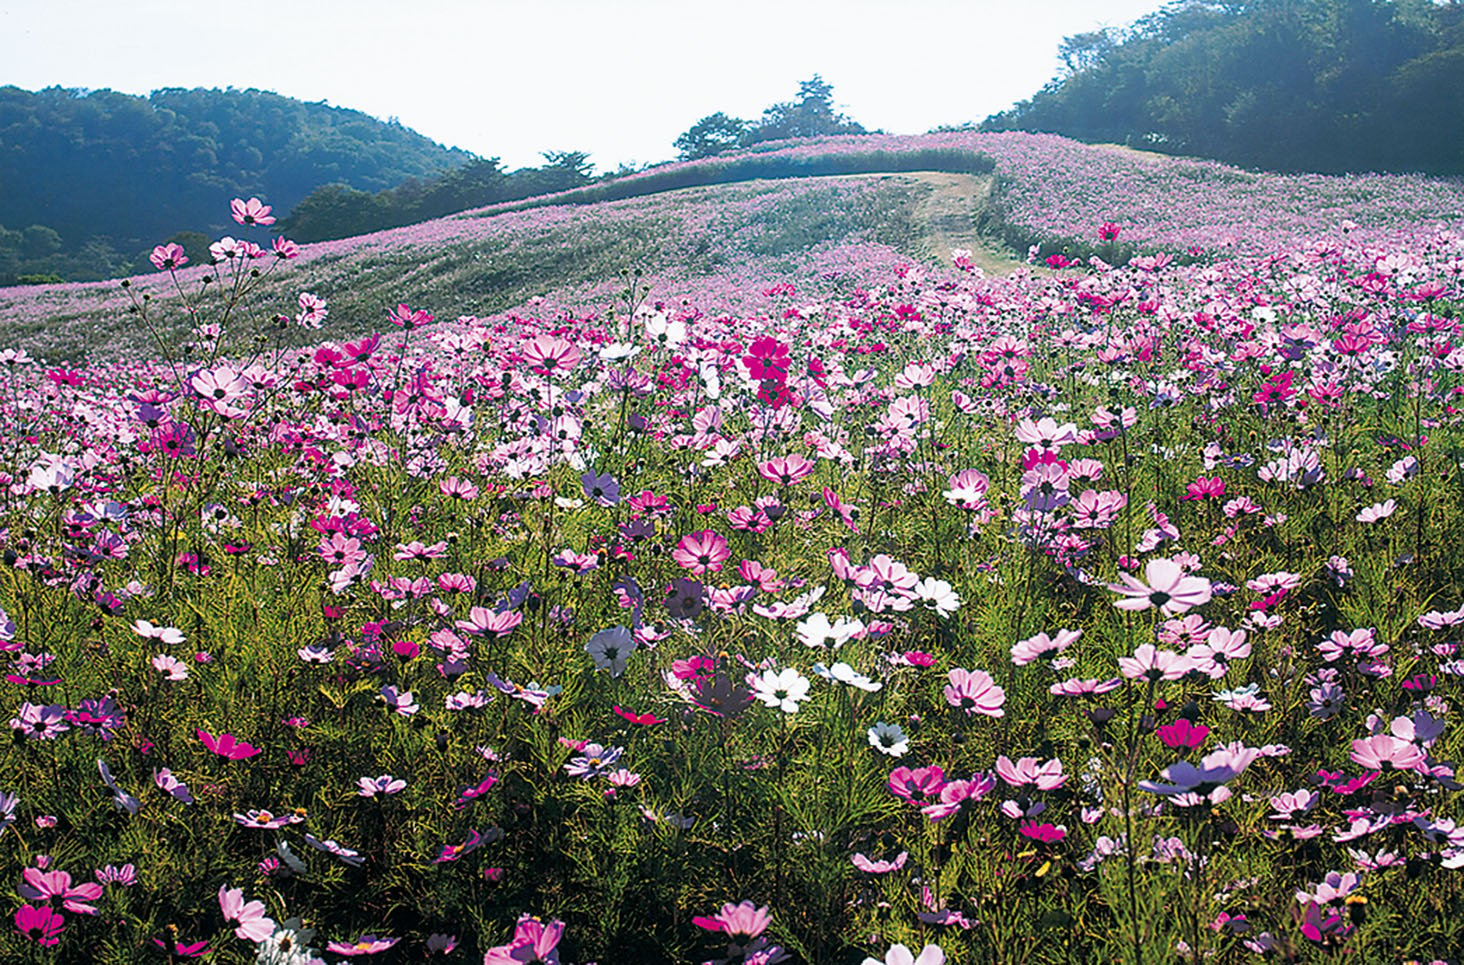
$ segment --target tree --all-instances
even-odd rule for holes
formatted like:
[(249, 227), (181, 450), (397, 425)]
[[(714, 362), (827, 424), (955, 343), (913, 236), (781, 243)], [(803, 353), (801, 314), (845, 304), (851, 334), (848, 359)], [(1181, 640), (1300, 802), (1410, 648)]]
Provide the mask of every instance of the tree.
[(1067, 36), (1059, 46), (1059, 56), (1062, 60), (1067, 73), (1072, 74), (1095, 67), (1115, 45), (1108, 28)]
[(721, 111), (702, 118), (675, 140), (674, 145), (679, 152), (681, 160), (691, 160), (714, 155), (738, 145), (748, 128), (748, 121), (732, 117)]
[(23, 229), (21, 249), (22, 256), (27, 259), (41, 259), (53, 254), (61, 249), (63, 245), (61, 236), (49, 226), (35, 224)]
[(785, 102), (772, 105), (764, 110), (762, 121), (748, 132), (744, 139), (745, 144), (790, 138), (814, 137), (838, 134), (861, 134), (867, 132), (860, 124), (835, 111), (832, 98), (833, 87), (816, 74), (812, 78), (799, 84), (799, 99), (795, 102)]

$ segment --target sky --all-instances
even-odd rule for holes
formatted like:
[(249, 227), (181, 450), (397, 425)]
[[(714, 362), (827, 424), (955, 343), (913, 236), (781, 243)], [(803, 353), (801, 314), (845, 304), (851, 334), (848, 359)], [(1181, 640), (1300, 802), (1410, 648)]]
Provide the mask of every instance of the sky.
[(585, 151), (599, 172), (672, 159), (675, 138), (702, 117), (719, 111), (754, 121), (772, 103), (796, 100), (799, 82), (818, 74), (831, 85), (838, 110), (872, 130), (909, 134), (984, 118), (1030, 96), (1057, 73), (1061, 38), (1106, 26), (1120, 28), (1163, 5), (1161, 0), (740, 0), (718, 3), (654, 0), (301, 0), (200, 6), (162, 0), (0, 0), (0, 35), (6, 38), (0, 83), (32, 90), (53, 86), (145, 93), (161, 87), (253, 87), (395, 119), (438, 142), (502, 161), (509, 168), (540, 165), (542, 151)]

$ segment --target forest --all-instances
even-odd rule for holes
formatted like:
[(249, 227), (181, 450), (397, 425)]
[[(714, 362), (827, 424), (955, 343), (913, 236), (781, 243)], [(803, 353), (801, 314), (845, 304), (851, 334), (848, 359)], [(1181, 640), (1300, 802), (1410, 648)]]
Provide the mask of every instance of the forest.
[(1272, 171), (1464, 173), (1464, 3), (1423, 0), (1253, 0), (1246, 2), (1179, 0), (1121, 30), (1102, 30), (1067, 36), (1061, 48), (1062, 72), (1031, 98), (985, 120), (980, 129), (1056, 133), (1090, 142), (1110, 142), (1177, 155), (1200, 156)]
[(0, 282), (92, 279), (128, 273), (146, 266), (146, 252), (163, 239), (205, 245), (230, 227), (219, 211), (219, 196), (259, 196), (282, 214), (320, 185), (334, 182), (361, 191), (377, 191), (458, 168), (472, 159), (468, 152), (446, 148), (398, 123), (381, 121), (357, 111), (305, 102), (261, 90), (161, 89), (144, 98), (108, 90), (88, 91), (55, 87), (35, 92), (0, 86)]

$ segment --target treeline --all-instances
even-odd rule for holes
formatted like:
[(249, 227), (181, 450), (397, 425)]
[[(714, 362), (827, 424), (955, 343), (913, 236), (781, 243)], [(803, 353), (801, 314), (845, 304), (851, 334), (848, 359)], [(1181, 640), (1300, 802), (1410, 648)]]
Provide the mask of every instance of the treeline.
[(540, 167), (504, 171), (498, 158), (475, 159), (461, 167), (431, 179), (410, 178), (394, 187), (374, 192), (361, 191), (344, 184), (330, 184), (317, 188), (295, 206), (279, 225), (292, 239), (303, 242), (337, 239), (410, 224), (459, 211), (576, 188), (592, 182), (592, 167), (584, 151), (545, 152), (546, 163)]
[(1121, 31), (1105, 30), (1067, 37), (1060, 50), (1065, 70), (1032, 98), (986, 120), (981, 129), (1052, 132), (1091, 142), (1108, 142), (1274, 170), (1323, 172), (1402, 171), (1453, 175), (1464, 171), (1464, 3), (1454, 0), (1257, 0), (1248, 2), (1178, 0)]
[(471, 160), (471, 154), (446, 148), (397, 123), (380, 121), (356, 111), (305, 102), (259, 90), (162, 89), (143, 97), (114, 92), (50, 88), (36, 92), (0, 86), (0, 284), (57, 277), (68, 280), (103, 278), (135, 270), (151, 246), (185, 232), (214, 236), (236, 227), (228, 218), (228, 198), (258, 196), (283, 213), (324, 183), (339, 183), (361, 191), (375, 191), (454, 169)]

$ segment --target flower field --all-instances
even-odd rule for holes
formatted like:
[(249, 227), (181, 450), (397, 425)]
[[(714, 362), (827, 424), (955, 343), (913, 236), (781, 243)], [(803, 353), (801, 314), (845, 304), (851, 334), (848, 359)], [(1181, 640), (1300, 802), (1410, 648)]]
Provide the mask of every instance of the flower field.
[[(1336, 221), (1256, 220), (1253, 234), (1202, 221), (1217, 195), (1201, 192), (1135, 220), (1130, 196), (1077, 192), (1045, 217), (1012, 178), (1024, 144), (1084, 177), (1107, 162), (1114, 185), (1151, 161), (1050, 139), (931, 134), (935, 146), (971, 142), (995, 158), (998, 198), (1050, 268), (986, 276), (959, 250), (945, 266), (907, 258), (909, 202), (883, 181), (747, 185), (720, 221), (699, 224), (668, 195), (441, 222), (309, 249), (263, 239), (269, 208), (237, 199), (240, 237), (215, 244), (215, 266), (186, 266), (176, 245), (156, 249), (157, 275), (121, 287), (2, 293), (28, 325), (103, 297), (133, 308), (127, 360), (86, 366), (0, 351), (0, 636), (10, 737), (0, 769), (0, 870), (8, 900), (1, 961), (757, 963), (1456, 961), (1464, 942), (1460, 786), (1464, 541), (1464, 233), (1444, 221), (1456, 186), (1420, 183), (1416, 219), (1340, 179), (1203, 178), (1266, 199), (1332, 192)], [(503, 218), (564, 234), (605, 232), (597, 273), (553, 293), (560, 267), (541, 261), (546, 298), (478, 317), (417, 299), (408, 265), (452, 258), (465, 230), (510, 233)], [(646, 254), (677, 269), (614, 280), (614, 220), (661, 224)], [(365, 313), (346, 268), (374, 244), (404, 292)], [(695, 270), (699, 236), (731, 235), (739, 254)], [(782, 211), (831, 207), (823, 249)]]

